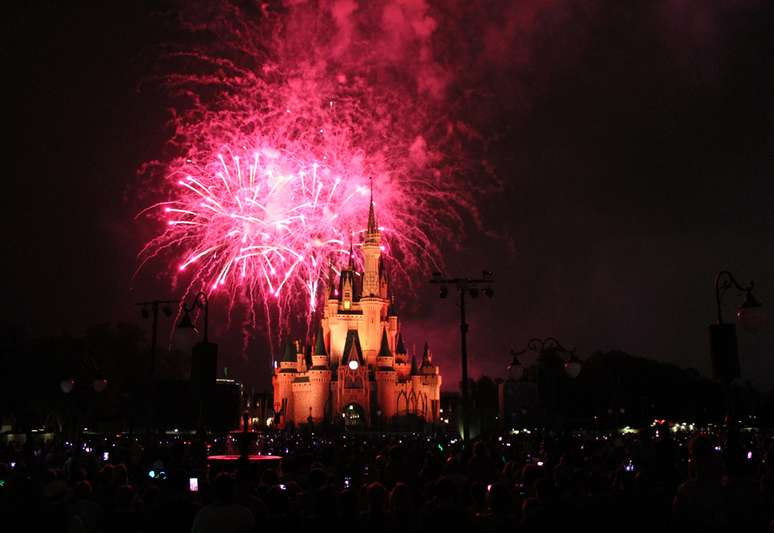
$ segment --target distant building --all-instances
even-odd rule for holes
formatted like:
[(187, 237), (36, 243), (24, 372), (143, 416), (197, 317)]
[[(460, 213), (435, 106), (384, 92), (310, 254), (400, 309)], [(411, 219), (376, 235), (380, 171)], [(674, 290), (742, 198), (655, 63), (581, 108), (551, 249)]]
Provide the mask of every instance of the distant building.
[(351, 244), (349, 260), (336, 279), (332, 268), (327, 285), (328, 297), (324, 304), (316, 335), (310, 344), (304, 345), (297, 341), (287, 343), (273, 374), (274, 408), (279, 425), (328, 422), (343, 420), (347, 426), (370, 426), (393, 422), (396, 417), (409, 416), (418, 417), (429, 423), (439, 423), (441, 374), (438, 366), (434, 365), (427, 342), (420, 362), (407, 353), (401, 332), (397, 311), (391, 296), (388, 273), (381, 255), (380, 234), (371, 200), (367, 230), (362, 246), (364, 272), (356, 271), (353, 250)]

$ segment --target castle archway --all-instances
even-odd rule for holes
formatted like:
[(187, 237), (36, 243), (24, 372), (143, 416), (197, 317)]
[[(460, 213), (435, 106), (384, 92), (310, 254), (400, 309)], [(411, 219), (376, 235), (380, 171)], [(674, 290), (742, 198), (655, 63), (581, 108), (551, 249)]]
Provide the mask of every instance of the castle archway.
[(366, 426), (367, 422), (364, 409), (358, 403), (350, 403), (344, 407), (342, 412), (345, 428), (360, 428)]

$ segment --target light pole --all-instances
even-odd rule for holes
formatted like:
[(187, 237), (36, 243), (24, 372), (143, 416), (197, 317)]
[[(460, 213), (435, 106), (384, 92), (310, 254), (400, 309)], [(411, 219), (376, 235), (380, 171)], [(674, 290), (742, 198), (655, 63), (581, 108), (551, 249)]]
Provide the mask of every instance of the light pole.
[(493, 290), (491, 286), (494, 282), (493, 275), (490, 271), (483, 270), (481, 278), (446, 278), (439, 272), (434, 272), (429, 282), (441, 285), (439, 293), (440, 298), (448, 298), (448, 287), (451, 286), (457, 289), (459, 296), (461, 353), (462, 367), (462, 417), (463, 441), (467, 442), (469, 438), (469, 422), (468, 409), (469, 405), (468, 390), (467, 333), (469, 326), (466, 321), (466, 295), (476, 299), (482, 291), (489, 298), (493, 297)]
[(734, 410), (733, 392), (730, 384), (741, 375), (735, 323), (724, 323), (722, 309), (722, 298), (729, 289), (733, 289), (745, 295), (744, 301), (737, 309), (736, 319), (746, 331), (756, 332), (762, 327), (766, 320), (766, 315), (761, 303), (753, 295), (754, 282), (750, 282), (747, 286), (741, 285), (730, 272), (725, 270), (718, 273), (715, 280), (715, 292), (718, 323), (709, 325), (710, 343), (710, 352), (714, 378), (720, 381), (726, 394), (727, 423), (733, 426), (736, 422), (736, 414)]
[(717, 323), (709, 325), (711, 355), (713, 367), (713, 373), (715, 378), (727, 384), (740, 376), (740, 366), (735, 323), (724, 323), (722, 309), (722, 299), (725, 293), (732, 288), (746, 296), (744, 300), (737, 310), (737, 320), (746, 331), (755, 332), (765, 323), (766, 317), (761, 304), (753, 294), (754, 282), (750, 282), (747, 286), (741, 285), (729, 271), (722, 271), (717, 274), (715, 281), (715, 292), (717, 308)]
[[(153, 381), (155, 374), (157, 344), (158, 326), (158, 317), (160, 306), (165, 317), (171, 317), (172, 311), (170, 305), (179, 303), (179, 300), (151, 300), (153, 301), (138, 302), (136, 305), (141, 307), (141, 314), (144, 319), (148, 318), (152, 315), (151, 361), (151, 366), (149, 376), (150, 381)], [(150, 307), (150, 313), (148, 309)]]

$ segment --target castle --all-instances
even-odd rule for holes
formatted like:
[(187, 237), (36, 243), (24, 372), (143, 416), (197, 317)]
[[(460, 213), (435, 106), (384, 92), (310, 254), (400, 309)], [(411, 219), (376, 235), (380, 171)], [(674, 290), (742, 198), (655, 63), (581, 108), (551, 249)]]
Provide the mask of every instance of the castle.
[(362, 246), (364, 272), (357, 271), (351, 244), (348, 264), (341, 270), (337, 283), (332, 273), (329, 278), (327, 296), (315, 337), (311, 343), (305, 346), (298, 342), (288, 342), (281, 358), (276, 358), (273, 376), (274, 406), (281, 427), (306, 423), (343, 422), (347, 426), (365, 427), (388, 424), (402, 416), (413, 415), (431, 424), (439, 421), (441, 376), (438, 367), (432, 363), (432, 355), (426, 343), (420, 364), (413, 355), (410, 359), (405, 347), (395, 306), (390, 294), (388, 276), (381, 253), (381, 238), (371, 197), (367, 229)]

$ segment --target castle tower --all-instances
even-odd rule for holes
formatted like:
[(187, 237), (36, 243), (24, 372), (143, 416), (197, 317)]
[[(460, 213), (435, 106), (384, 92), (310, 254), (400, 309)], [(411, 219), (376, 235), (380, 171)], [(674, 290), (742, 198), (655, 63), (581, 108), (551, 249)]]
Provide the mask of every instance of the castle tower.
[(280, 415), (279, 426), (284, 427), (287, 421), (291, 420), (295, 417), (294, 395), (292, 389), (292, 383), (297, 374), (297, 364), (295, 347), (293, 342), (288, 341), (281, 359), (273, 377), (274, 405), (275, 414)]
[(412, 380), (415, 380), (414, 387), (417, 392), (417, 405), (418, 411), (424, 416), (426, 421), (436, 422), (439, 420), (440, 412), (440, 392), (441, 378), (438, 366), (432, 364), (432, 355), (427, 342), (425, 342), (423, 355), (421, 365), (416, 376), (412, 376)]
[(371, 184), (371, 194), (367, 229), (363, 245), (364, 275), (362, 296), (366, 298), (380, 296), (380, 260), (381, 250), (380, 245), (381, 239), (379, 230), (376, 221), (373, 199), (373, 188)]
[(364, 353), (369, 366), (374, 367), (376, 363), (376, 358), (380, 345), (385, 302), (381, 297), (381, 287), (380, 264), (381, 249), (380, 245), (381, 239), (376, 220), (373, 199), (373, 190), (371, 187), (371, 195), (369, 207), (368, 224), (362, 248), (364, 266), (362, 292), (360, 303), (364, 318), (362, 326), (360, 330)]
[(383, 331), (380, 349), (377, 358), (375, 373), (375, 379), (377, 391), (377, 402), (383, 420), (390, 420), (396, 413), (396, 385), (398, 376), (394, 366), (394, 356), (390, 349), (387, 329), (384, 327)]
[(325, 340), (322, 326), (320, 326), (316, 335), (314, 349), (310, 345), (311, 355), (311, 366), (308, 371), (308, 375), (310, 386), (310, 391), (309, 404), (310, 411), (308, 416), (311, 417), (314, 423), (320, 423), (325, 419), (330, 393), (331, 371), (329, 367), (329, 360), (325, 346)]

